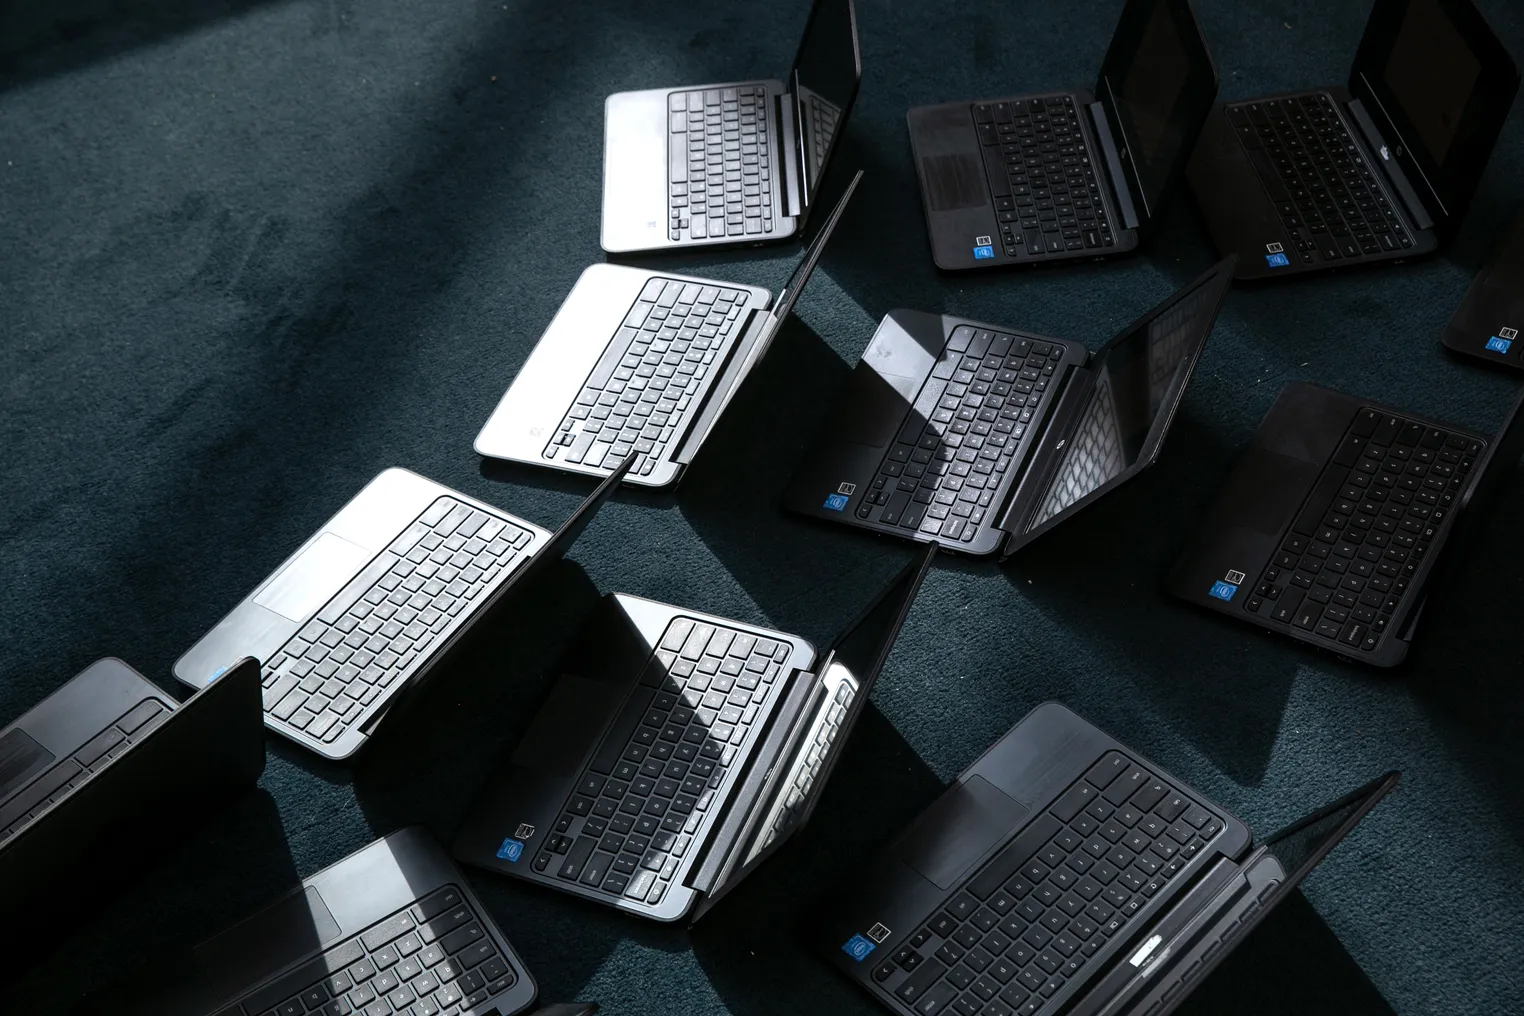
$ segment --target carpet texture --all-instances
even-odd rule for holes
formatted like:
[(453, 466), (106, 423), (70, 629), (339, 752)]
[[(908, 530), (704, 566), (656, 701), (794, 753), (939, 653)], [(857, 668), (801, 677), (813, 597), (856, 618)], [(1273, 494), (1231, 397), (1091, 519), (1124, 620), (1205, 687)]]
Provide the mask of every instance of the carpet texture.
[[(168, 689), (172, 661), (381, 468), (401, 464), (545, 526), (559, 525), (591, 484), (552, 473), (483, 463), (470, 442), (598, 244), (603, 97), (616, 90), (780, 75), (790, 63), (809, 4), (355, 0), (57, 0), (0, 11), (0, 723), (9, 721), (99, 656), (120, 655)], [(1188, 1003), (1189, 1013), (1487, 1014), (1524, 1013), (1524, 768), (1520, 762), (1524, 550), (1511, 532), (1524, 487), (1511, 481), (1447, 597), (1430, 605), (1408, 666), (1376, 673), (1170, 600), (1160, 579), (1281, 387), (1306, 379), (1490, 432), (1500, 423), (1518, 380), (1443, 354), (1438, 336), (1521, 193), (1524, 119), (1516, 109), (1456, 245), (1421, 264), (1231, 291), (1158, 467), (1002, 566), (944, 558), (931, 573), (811, 826), (695, 929), (653, 924), (481, 872), (471, 879), (540, 984), (542, 1000), (597, 999), (614, 1016), (881, 1012), (797, 941), (810, 900), (880, 847), (991, 742), (1039, 702), (1058, 698), (1235, 812), (1261, 834), (1390, 768), (1404, 769), (1402, 785)], [(491, 760), (522, 733), (581, 617), (602, 592), (628, 591), (828, 641), (911, 554), (909, 546), (784, 514), (780, 491), (882, 314), (898, 306), (963, 315), (1097, 344), (1214, 260), (1198, 216), (1182, 194), (1143, 254), (1114, 264), (951, 278), (932, 268), (904, 127), (911, 104), (1092, 85), (1121, 2), (859, 0), (863, 87), (826, 188), (864, 167), (864, 183), (791, 320), (675, 495), (622, 491), (536, 591), (487, 625), (411, 713), (388, 724), (355, 767), (327, 766), (273, 738), (260, 790), (219, 811), (60, 939), (26, 958), (4, 994), (7, 1012), (47, 1013), (155, 956), (205, 937), (379, 834), (415, 821), (450, 836)], [(1368, 11), (1366, 0), (1199, 0), (1227, 99), (1343, 81)], [(639, 261), (777, 289), (799, 256), (787, 246)], [(1481, 0), (1514, 53), (1524, 54), (1524, 6)]]

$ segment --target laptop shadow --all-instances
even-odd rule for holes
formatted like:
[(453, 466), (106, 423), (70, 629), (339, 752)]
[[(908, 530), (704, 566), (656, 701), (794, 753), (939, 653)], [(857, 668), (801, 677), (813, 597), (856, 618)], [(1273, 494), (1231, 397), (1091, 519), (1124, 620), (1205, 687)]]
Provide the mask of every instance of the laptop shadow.
[[(174, 975), (175, 965), (165, 957), (184, 958), (186, 950), (257, 910), (300, 881), (275, 801), (267, 791), (258, 788), (157, 846), (156, 855), (142, 864), (136, 875), (93, 900), (89, 918), (72, 922), (56, 936), (29, 937), (25, 952), (13, 954), (26, 963), (9, 982), (6, 1012), (67, 1012), (87, 994), (112, 985)], [(45, 962), (48, 953), (69, 958), (67, 978), (59, 978), (60, 962)], [(84, 1012), (111, 1012), (110, 994), (101, 993), (102, 1005)]]
[(850, 368), (815, 332), (792, 316), (712, 431), (677, 492), (677, 505), (692, 529), (754, 601), (773, 626), (827, 641), (860, 610), (868, 594), (908, 560), (908, 553), (891, 556), (888, 543), (845, 527), (820, 525), (784, 510), (781, 497), (804, 451), (825, 425), (833, 400), (845, 386)]
[(1294, 1013), (1305, 1016), (1395, 1016), (1394, 1011), (1299, 889), (1277, 906), (1191, 994), (1177, 1011), (1178, 1016), (1215, 1016), (1226, 1012), (1243, 1016), (1267, 1016)]
[(879, 710), (871, 706), (862, 713), (809, 824), (724, 899), (691, 931), (693, 953), (727, 1010), (737, 1016), (770, 1016), (785, 1012), (879, 1013), (882, 1008), (845, 978), (837, 976), (801, 942), (800, 929), (835, 882), (878, 853), (945, 787)]
[[(1238, 450), (1224, 445), (1215, 429), (1192, 417), (1187, 405), (1176, 420), (1158, 464), (1072, 518), (1001, 566), (1009, 582), (1048, 618), (1059, 639), (1077, 649), (1071, 654), (1055, 641), (1050, 656), (1055, 671), (1075, 671), (1072, 686), (1080, 696), (1070, 703), (1093, 721), (1146, 751), (1152, 739), (1132, 692), (1144, 696), (1153, 709), (1241, 786), (1256, 786), (1264, 777), (1298, 664), (1294, 655), (1259, 643), (1273, 636), (1215, 618), (1167, 595), (1162, 581), (1215, 495), (1218, 477), (1226, 476)], [(1098, 664), (1110, 673), (1104, 680), (1093, 676)]]
[(1445, 739), (1446, 752), (1472, 773), (1466, 792), (1490, 794), (1496, 804), (1486, 814), (1505, 824), (1515, 840), (1524, 844), (1524, 762), (1517, 749), (1518, 731), (1524, 728), (1524, 686), (1517, 678), (1524, 666), (1524, 606), (1524, 548), (1511, 532), (1513, 522), (1524, 509), (1524, 470), (1518, 470), (1497, 489), (1485, 522), (1465, 545), (1446, 548), (1445, 553), (1459, 552), (1439, 587), (1433, 590), (1418, 625), (1407, 665), (1411, 694), (1432, 719), (1432, 729)]
[[(431, 829), (447, 850), (482, 781), (493, 779), (501, 758), (515, 747), (534, 718), (556, 676), (555, 666), (602, 595), (580, 565), (562, 559), (548, 568), (531, 589), (521, 590), (493, 608), (443, 665), (444, 669), (407, 703), (406, 712), (384, 722), (354, 768), (355, 796), (369, 826), (381, 832), (416, 823)], [(536, 978), (542, 999), (583, 997), (585, 986), (609, 954), (628, 939), (663, 952), (688, 948), (681, 926), (655, 924), (534, 885), (464, 867), (481, 900)]]

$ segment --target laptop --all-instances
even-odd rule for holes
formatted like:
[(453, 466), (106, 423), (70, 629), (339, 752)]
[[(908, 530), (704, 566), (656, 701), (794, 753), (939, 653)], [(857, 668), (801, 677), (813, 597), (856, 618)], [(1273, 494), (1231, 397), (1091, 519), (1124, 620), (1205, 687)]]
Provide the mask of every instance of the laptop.
[(1219, 263), (1113, 337), (1093, 358), (1082, 344), (943, 315), (896, 309), (885, 316), (855, 369), (822, 437), (806, 453), (785, 494), (785, 504), (797, 512), (910, 539), (929, 541), (956, 553), (1009, 555), (1154, 463), (1231, 280), (1232, 259)]
[(1239, 254), (1238, 279), (1264, 279), (1411, 257), (1432, 252), (1454, 234), (1477, 187), (1520, 82), (1516, 64), (1471, 0), (1376, 0), (1345, 85), (1226, 104), (1212, 111), (1186, 173), (1217, 250)]
[(1524, 211), (1516, 214), (1489, 261), (1473, 281), (1442, 336), (1442, 342), (1449, 349), (1516, 368), (1524, 368), (1524, 343), (1519, 342), (1519, 329), (1524, 326)]
[(1170, 591), (1183, 599), (1374, 666), (1392, 666), (1404, 660), (1446, 544), (1471, 539), (1498, 482), (1513, 471), (1524, 452), (1524, 426), (1519, 425), (1524, 397), (1517, 401), (1495, 437), (1309, 384), (1296, 383), (1281, 392), (1167, 581)]
[(935, 265), (945, 271), (1104, 257), (1135, 250), (1149, 235), (1206, 119), (1217, 93), (1217, 73), (1189, 0), (1127, 0), (1093, 92), (1081, 90), (915, 107), (907, 115), (914, 164), (918, 175)]
[(834, 964), (892, 1011), (920, 1016), (976, 1012), (987, 1016), (1119, 1016), (1124, 1013), (1164, 1016), (1346, 836), (1399, 780), (1392, 771), (1255, 844), (1250, 830), (1228, 812), (1061, 705), (1047, 702), (1016, 724), (900, 835), (877, 861), (860, 868), (819, 912), (810, 934)]
[(765, 288), (608, 264), (595, 264), (586, 269), (473, 443), (482, 456), (605, 477), (613, 464), (632, 452), (638, 456), (626, 482), (660, 488), (677, 482), (735, 392), (765, 352), (808, 281), (862, 174), (859, 170), (820, 229), (791, 278), (775, 300)]
[(524, 1011), (535, 1001), (536, 985), (520, 959), (442, 847), (421, 827), (408, 827), (377, 840), (304, 880), (301, 886), (220, 934), (143, 970), (77, 1008), (80, 1013), (110, 1012), (127, 1016), (361, 1016), (382, 1012), (424, 1016), (511, 1016)]
[(937, 551), (928, 547), (880, 593), (822, 657), (803, 638), (627, 595), (607, 595), (583, 627), (544, 705), (509, 758), (489, 776), (456, 837), (453, 853), (463, 861), (657, 920), (697, 919), (807, 823)]
[(256, 782), (265, 764), (264, 735), (258, 719), (258, 664), (251, 660), (236, 661), (222, 676), (181, 705), (121, 660), (106, 658), (92, 664), (0, 732), (0, 914), (34, 923), (43, 916), (30, 905), (46, 897), (45, 913), (53, 913), (63, 895), (87, 897), (90, 890), (127, 877), (137, 844), (162, 843), (183, 818), (204, 815)]
[(857, 93), (862, 67), (852, 0), (815, 0), (788, 79), (728, 83), (616, 93), (606, 99), (601, 245), (607, 253), (622, 253), (725, 244), (759, 244), (782, 240), (801, 230), (817, 197), (820, 182)]
[(620, 463), (555, 534), (400, 467), (383, 471), (174, 664), (174, 677), (193, 688), (205, 685), (232, 660), (248, 655), (264, 661), (262, 702), (266, 727), (331, 761), (347, 759), (360, 749), (407, 689), (415, 690), (468, 629), (513, 587), (522, 585), (544, 564), (561, 556), (615, 489), (631, 464)]

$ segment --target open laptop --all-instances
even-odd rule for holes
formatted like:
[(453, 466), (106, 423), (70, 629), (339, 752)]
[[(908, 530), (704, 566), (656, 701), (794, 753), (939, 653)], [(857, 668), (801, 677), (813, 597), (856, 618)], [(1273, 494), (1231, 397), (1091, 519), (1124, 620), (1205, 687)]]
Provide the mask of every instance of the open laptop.
[(258, 718), (259, 674), (255, 660), (236, 661), (222, 677), (180, 704), (122, 661), (108, 658), (92, 664), (0, 732), (0, 916), (34, 922), (42, 916), (32, 906), (45, 897), (44, 913), (54, 913), (63, 895), (87, 895), (87, 888), (125, 878), (124, 868), (139, 857), (133, 845), (159, 842), (180, 827), (179, 819), (208, 813), (242, 790), (251, 788), (265, 767), (264, 734)]
[(617, 93), (606, 100), (601, 245), (606, 252), (617, 253), (722, 244), (759, 244), (783, 239), (801, 230), (818, 194), (819, 183), (857, 93), (862, 71), (853, 0), (815, 0), (789, 78)]
[(1154, 463), (1231, 280), (1232, 259), (1219, 263), (1113, 337), (1092, 359), (1081, 343), (1038, 336), (942, 315), (895, 309), (886, 315), (855, 369), (822, 438), (807, 452), (784, 497), (794, 511), (906, 538), (931, 541), (946, 549), (969, 554), (1012, 553)]
[(1189, 0), (1127, 0), (1092, 94), (1084, 90), (915, 107), (906, 116), (936, 266), (951, 270), (1102, 257), (1134, 250), (1146, 239), (1201, 130), (1217, 93), (1217, 73)]
[(1120, 1016), (1123, 1012), (1163, 1016), (1339, 843), (1398, 781), (1394, 771), (1305, 817), (1256, 846), (1246, 825), (1063, 706), (1047, 702), (1015, 725), (904, 831), (877, 861), (859, 869), (819, 913), (810, 934), (836, 966), (893, 1011), (919, 1016), (966, 1013), (1006, 1016)]
[(490, 775), (454, 842), (454, 854), (461, 860), (658, 920), (697, 919), (805, 824), (868, 697), (936, 551), (928, 547), (882, 591), (823, 657), (799, 637), (629, 596), (606, 596), (581, 631), (545, 704), (507, 762)]
[(126, 1016), (366, 1016), (373, 1013), (443, 1016), (514, 1016), (533, 1004), (537, 988), (522, 962), (444, 850), (421, 827), (409, 827), (375, 841), (304, 880), (300, 887), (239, 923), (183, 953), (166, 958), (76, 1007), (79, 1013), (109, 1012)]
[(619, 464), (555, 534), (402, 468), (385, 469), (174, 665), (177, 680), (201, 688), (232, 660), (248, 655), (263, 660), (263, 717), (268, 728), (323, 757), (340, 761), (358, 752), (406, 688), (415, 690), (474, 623), (514, 586), (522, 586), (539, 567), (563, 554), (631, 467), (628, 460)]
[(859, 170), (820, 229), (777, 300), (763, 288), (607, 264), (595, 264), (585, 270), (474, 442), (475, 450), (483, 456), (605, 477), (613, 463), (632, 453), (638, 456), (626, 482), (657, 487), (675, 484), (710, 433), (733, 394), (765, 352), (808, 281), (862, 175)]
[(1524, 342), (1519, 342), (1519, 329), (1524, 326), (1524, 210), (1516, 214), (1489, 261), (1473, 281), (1442, 336), (1442, 343), (1452, 350), (1516, 368), (1524, 368)]
[(1397, 665), (1406, 655), (1445, 545), (1473, 535), (1496, 484), (1513, 471), (1524, 452), (1523, 397), (1519, 398), (1496, 437), (1323, 388), (1297, 382), (1285, 389), (1271, 408), (1167, 582), (1175, 596), (1378, 667)]
[(1520, 82), (1515, 62), (1470, 0), (1376, 0), (1346, 85), (1232, 103), (1213, 110), (1186, 173), (1218, 251), (1239, 254), (1238, 279), (1261, 279), (1410, 257), (1434, 251), (1455, 233), (1487, 164)]

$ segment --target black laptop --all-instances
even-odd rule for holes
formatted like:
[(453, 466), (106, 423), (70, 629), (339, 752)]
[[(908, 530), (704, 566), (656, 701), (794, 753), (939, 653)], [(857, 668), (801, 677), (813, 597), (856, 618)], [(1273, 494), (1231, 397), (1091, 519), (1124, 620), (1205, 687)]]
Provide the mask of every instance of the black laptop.
[(910, 139), (936, 266), (952, 270), (1108, 256), (1133, 250), (1147, 238), (1209, 114), (1217, 92), (1217, 73), (1189, 0), (1127, 0), (1093, 92), (1081, 90), (915, 107), (907, 115)]
[(1473, 534), (1495, 485), (1512, 472), (1524, 451), (1520, 397), (1496, 437), (1322, 388), (1298, 382), (1285, 389), (1266, 415), (1194, 539), (1175, 566), (1167, 585), (1179, 597), (1370, 664), (1391, 667), (1405, 656), (1446, 545)]
[[(161, 844), (256, 782), (265, 765), (258, 662), (244, 658), (181, 705), (121, 660), (106, 658), (91, 665), (0, 732), (0, 917), (36, 922), (52, 915), (61, 901), (72, 903), (127, 877), (149, 844)], [(33, 906), (45, 897), (47, 907)]]
[(938, 545), (965, 554), (1012, 553), (1154, 463), (1231, 281), (1232, 259), (1219, 263), (1112, 338), (1093, 358), (1081, 343), (1034, 335), (942, 315), (895, 309), (886, 315), (849, 379), (848, 388), (823, 435), (806, 454), (785, 495), (786, 506), (800, 513)]
[(626, 595), (606, 596), (578, 635), (547, 701), (508, 760), (489, 776), (454, 843), (458, 859), (657, 920), (697, 919), (807, 822), (936, 553), (929, 547), (888, 585), (822, 657), (802, 638)]
[(1442, 336), (1443, 345), (1453, 350), (1519, 369), (1524, 369), (1524, 342), (1519, 342), (1519, 329), (1524, 326), (1524, 210), (1515, 215), (1511, 225), (1498, 243), (1492, 257), (1473, 281)]
[[(537, 988), (523, 964), (449, 857), (426, 830), (412, 826), (377, 840), (311, 876), (285, 896), (232, 927), (186, 951), (167, 957), (92, 997), (74, 1009), (81, 1016), (106, 1012), (121, 1016), (512, 1016), (532, 1005)], [(573, 1007), (576, 1014), (596, 1012), (596, 1005)]]
[(1346, 85), (1232, 103), (1213, 110), (1186, 172), (1218, 251), (1239, 254), (1238, 279), (1263, 279), (1372, 262), (1398, 260), (1433, 251), (1454, 234), (1477, 187), (1520, 82), (1516, 64), (1470, 0), (1376, 0)]
[(1246, 825), (1063, 706), (1050, 702), (1034, 710), (982, 756), (886, 850), (823, 907), (810, 934), (834, 964), (895, 1012), (927, 1016), (974, 1014), (981, 1016), (1119, 1016), (1124, 1013), (1164, 1016), (1347, 835), (1399, 779), (1393, 771), (1292, 824), (1256, 846)]

